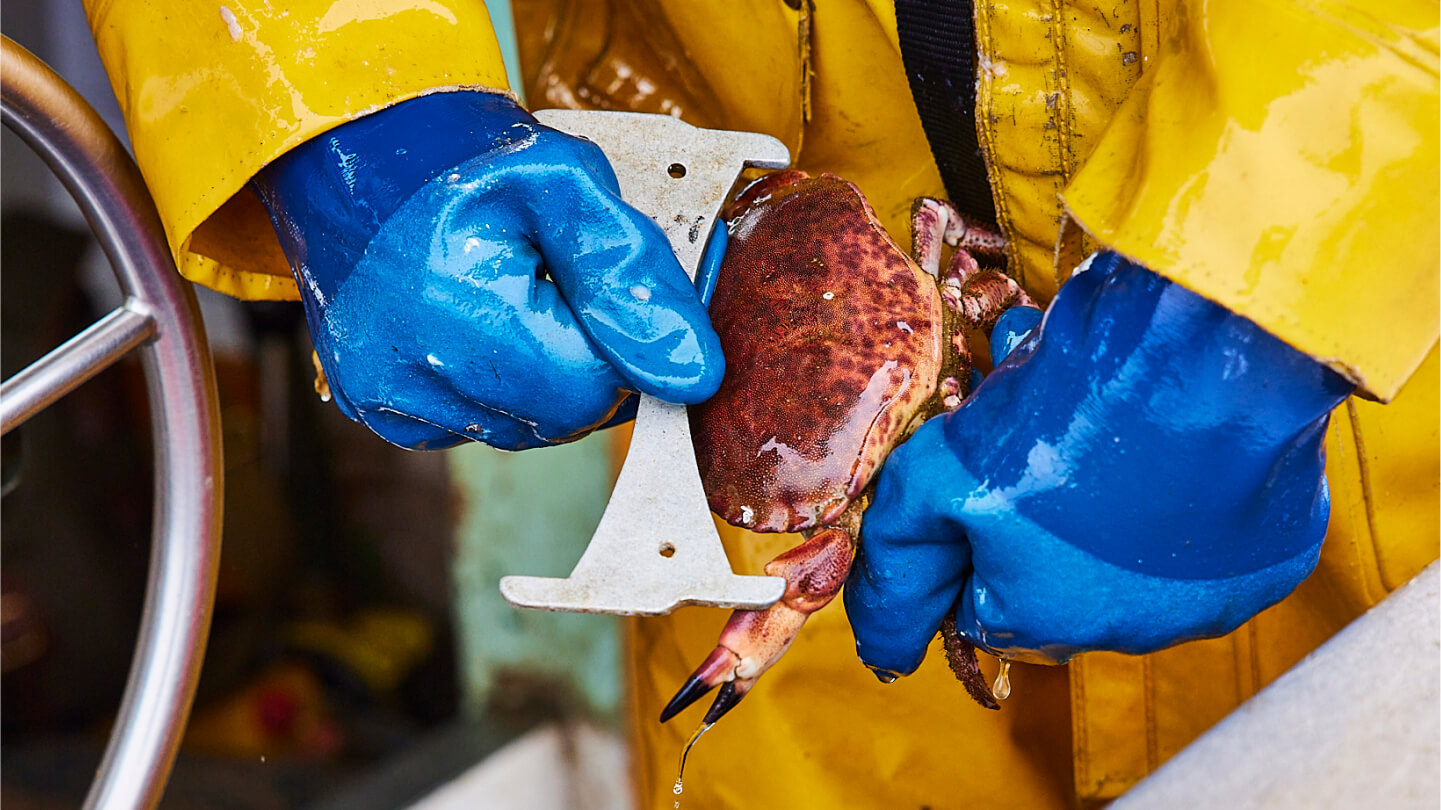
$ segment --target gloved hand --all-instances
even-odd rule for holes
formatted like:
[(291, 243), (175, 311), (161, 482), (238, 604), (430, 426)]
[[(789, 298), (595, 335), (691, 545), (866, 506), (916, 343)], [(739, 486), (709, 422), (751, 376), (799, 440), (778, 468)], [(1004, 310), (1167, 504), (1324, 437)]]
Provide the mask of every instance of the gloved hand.
[(572, 440), (634, 413), (634, 397), (622, 408), (628, 390), (687, 404), (702, 401), (716, 391), (724, 372), (723, 355), (703, 305), (657, 224), (619, 199), (616, 179), (602, 152), (593, 143), (544, 127), (505, 95), (455, 91), (416, 98), (337, 127), (284, 155), (254, 180), (297, 278), (318, 356), (340, 409), (394, 444), (416, 449), (446, 447), (470, 438), (512, 450)]
[[(1101, 254), (1063, 287), (1041, 325), (1015, 347), (956, 412), (932, 419), (890, 457), (879, 478), (874, 503), (865, 514), (859, 554), (843, 596), (862, 660), (875, 669), (903, 675), (916, 669), (947, 612), (955, 611), (958, 631), (983, 650), (1020, 660), (1058, 664), (1087, 649), (1145, 653), (1190, 639), (1223, 635), (1286, 595), (1312, 571), (1329, 520), (1323, 443), (1329, 412), (1351, 392), (1352, 384), (1242, 318), (1113, 254)], [(1002, 354), (1037, 318), (1013, 309), (997, 325), (991, 344)]]

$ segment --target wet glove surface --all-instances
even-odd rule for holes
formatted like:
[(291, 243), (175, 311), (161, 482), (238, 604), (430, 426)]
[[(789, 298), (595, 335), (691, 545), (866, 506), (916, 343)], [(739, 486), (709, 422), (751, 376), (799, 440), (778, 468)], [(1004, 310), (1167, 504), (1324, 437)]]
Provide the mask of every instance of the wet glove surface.
[(932, 419), (890, 457), (878, 480), (875, 501), (865, 515), (860, 551), (843, 596), (862, 660), (875, 669), (908, 674), (919, 665), (944, 616), (954, 609), (960, 634), (993, 653), (1035, 662), (1060, 663), (1087, 649), (1145, 653), (1193, 638), (1223, 635), (1292, 591), (1313, 570), (1329, 518), (1323, 443), (1329, 412), (1351, 392), (1352, 384), (1242, 318), (1113, 254), (1101, 254), (1064, 286), (1037, 330), (1034, 315), (1012, 310), (998, 324), (991, 343), (1005, 358), (956, 412)]
[(345, 124), (302, 145), (266, 168), (254, 181), (297, 278), (318, 355), (340, 409), (394, 444), (417, 449), (440, 448), (473, 439), (511, 450), (572, 440), (633, 414), (635, 390), (687, 405), (704, 400), (717, 389), (724, 370), (722, 352), (701, 302), (657, 224), (620, 200), (614, 172), (596, 145), (540, 125), (509, 98), (494, 94), (457, 91), (413, 99)]

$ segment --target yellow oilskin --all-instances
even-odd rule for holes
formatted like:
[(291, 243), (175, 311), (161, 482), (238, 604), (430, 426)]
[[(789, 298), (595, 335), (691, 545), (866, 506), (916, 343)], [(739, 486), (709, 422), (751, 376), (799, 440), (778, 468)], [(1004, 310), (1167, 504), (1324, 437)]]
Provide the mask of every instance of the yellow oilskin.
[[(1043, 306), (1057, 291), (1057, 242), (1066, 217), (1061, 194), (1107, 127), (1145, 65), (1144, 42), (1156, 30), (1154, 2), (1057, 3), (1052, 0), (1014, 0), (1006, 4), (975, 3), (978, 133), (995, 197), (998, 223), (1010, 242), (1010, 271)], [(1093, 243), (1074, 245), (1065, 261), (1073, 264), (1099, 246)]]
[(1157, 53), (1064, 195), (1071, 213), (1096, 240), (1246, 317), (1298, 349), (1336, 369), (1380, 401), (1392, 398), (1430, 350), (1438, 335), (1438, 258), (1438, 127), (1437, 12), (1434, 3), (1290, 2), (1286, 0), (1223, 0), (1183, 5), (1162, 27)]
[(137, 162), (154, 198), (178, 266), (187, 279), (247, 299), (297, 299), (293, 278), (261, 205), (242, 188), (262, 167), (297, 145), (345, 121), (425, 93), (464, 87), (504, 90), (508, 87), (500, 55), (484, 5), (462, 0), (402, 0), (390, 3), (320, 0), (275, 3), (244, 0), (198, 3), (182, 0), (88, 0), (87, 16), (125, 118)]

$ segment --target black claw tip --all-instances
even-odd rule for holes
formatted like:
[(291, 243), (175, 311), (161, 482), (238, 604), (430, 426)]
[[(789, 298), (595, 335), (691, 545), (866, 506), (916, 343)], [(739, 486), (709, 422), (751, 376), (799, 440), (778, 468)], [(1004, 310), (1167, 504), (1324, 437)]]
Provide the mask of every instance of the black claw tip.
[(686, 708), (709, 691), (713, 685), (705, 683), (701, 678), (693, 675), (688, 680), (662, 710), (659, 722), (664, 723)]
[(704, 718), (703, 722), (708, 725), (716, 722), (740, 702), (748, 690), (737, 690), (735, 681), (725, 682)]

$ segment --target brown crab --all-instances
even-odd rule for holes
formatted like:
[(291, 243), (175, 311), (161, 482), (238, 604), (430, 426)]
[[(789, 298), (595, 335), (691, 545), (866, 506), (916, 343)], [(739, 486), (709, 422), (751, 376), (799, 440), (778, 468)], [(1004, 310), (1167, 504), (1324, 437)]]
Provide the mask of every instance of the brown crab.
[[(662, 711), (662, 723), (717, 685), (724, 685), (704, 719), (711, 724), (736, 704), (790, 646), (809, 614), (829, 603), (847, 579), (872, 478), (890, 452), (927, 418), (958, 406), (972, 367), (966, 330), (989, 330), (1006, 307), (1033, 304), (1016, 283), (997, 270), (981, 270), (974, 255), (1000, 262), (1006, 242), (998, 233), (962, 217), (950, 203), (928, 198), (917, 199), (912, 211), (914, 261), (887, 234), (859, 189), (839, 177), (785, 170), (751, 184), (725, 211), (730, 240), (709, 312), (727, 357), (727, 375), (716, 397), (690, 411), (700, 470), (712, 510), (734, 525), (760, 532), (801, 532), (806, 540), (765, 565), (765, 573), (787, 579), (783, 599), (765, 611), (736, 610), (720, 635), (719, 644)], [(974, 697), (985, 691), (972, 649), (956, 638), (951, 662)], [(943, 243), (956, 248), (944, 275), (939, 270)]]

